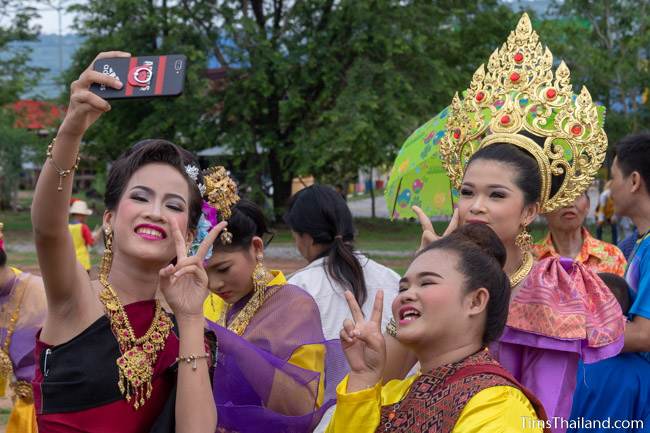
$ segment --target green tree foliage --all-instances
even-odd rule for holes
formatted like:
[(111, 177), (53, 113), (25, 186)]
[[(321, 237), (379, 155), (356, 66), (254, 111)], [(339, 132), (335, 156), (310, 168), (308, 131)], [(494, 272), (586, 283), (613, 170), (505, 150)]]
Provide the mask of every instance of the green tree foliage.
[[(475, 67), (486, 58), (497, 42), (502, 40), (515, 20), (510, 10), (494, 1), (440, 1), (350, 0), (272, 1), (226, 1), (215, 2), (214, 13), (194, 19), (206, 24), (215, 15), (222, 20), (218, 28), (198, 24), (211, 32), (208, 39), (217, 41), (216, 55), (229, 70), (228, 86), (218, 96), (222, 109), (215, 119), (223, 143), (238, 152), (248, 173), (269, 172), (274, 188), (274, 207), (279, 214), (289, 194), (291, 178), (297, 174), (313, 174), (321, 179), (342, 180), (356, 175), (357, 169), (389, 164), (407, 134), (449, 103), (454, 90), (467, 85)], [(186, 1), (190, 8), (198, 2)]]
[(642, 129), (647, 129), (647, 123), (650, 113), (648, 104), (643, 102), (643, 93), (650, 85), (650, 0), (565, 0), (555, 4), (542, 26), (541, 37), (551, 48), (557, 58), (563, 58), (571, 70), (574, 87), (585, 84), (595, 100), (601, 102), (607, 107), (606, 128), (611, 145), (626, 134)]
[[(209, 83), (204, 75), (207, 58), (206, 42), (187, 20), (187, 12), (179, 2), (144, 0), (90, 0), (69, 8), (77, 15), (73, 28), (86, 39), (73, 58), (73, 65), (64, 77), (67, 83), (73, 82), (101, 51), (120, 50), (129, 52), (135, 55), (148, 55), (181, 53), (187, 56), (189, 66), (184, 94), (177, 98), (116, 101), (111, 102), (112, 110), (90, 129), (84, 138), (83, 154), (96, 158), (98, 169), (105, 168), (105, 162), (114, 159), (124, 150), (139, 140), (147, 138), (166, 138), (181, 144), (192, 151), (215, 145), (216, 132), (203, 119), (214, 107), (214, 101), (207, 97)], [(64, 95), (66, 102), (69, 95)]]
[(0, 106), (16, 101), (20, 96), (38, 77), (39, 69), (28, 65), (30, 51), (28, 47), (20, 42), (35, 40), (38, 33), (38, 28), (34, 26), (32, 21), (37, 15), (36, 9), (19, 0), (0, 0)]
[(30, 50), (23, 42), (34, 40), (38, 33), (38, 28), (33, 25), (33, 19), (37, 14), (35, 9), (18, 0), (0, 0), (0, 209), (7, 209), (15, 206), (23, 156), (27, 147), (34, 143), (34, 136), (26, 131), (14, 128), (14, 113), (7, 105), (16, 101), (38, 77), (40, 69), (28, 65)]
[[(291, 178), (300, 174), (312, 174), (321, 179), (341, 181), (355, 176), (358, 169), (389, 164), (409, 133), (449, 103), (454, 91), (467, 87), (473, 72), (504, 39), (517, 20), (511, 10), (494, 0), (473, 1), (335, 0), (270, 1), (256, 0), (109, 0), (91, 0), (74, 8), (79, 15), (75, 28), (87, 38), (67, 78), (71, 82), (100, 50), (121, 49), (137, 54), (182, 52), (190, 56), (193, 65), (187, 80), (187, 92), (174, 101), (115, 102), (112, 110), (86, 136), (90, 152), (101, 159), (113, 158), (134, 140), (161, 135), (195, 149), (225, 144), (236, 156), (236, 173), (255, 189), (270, 181), (273, 187), (273, 205), (279, 215), (290, 193)], [(226, 73), (225, 81), (211, 91), (202, 73), (208, 56), (213, 54)]]
[(27, 150), (35, 148), (37, 141), (37, 137), (32, 133), (28, 131), (14, 127), (14, 114), (8, 109), (0, 109), (0, 210), (15, 209), (20, 178), (22, 170), (22, 163), (25, 158)]

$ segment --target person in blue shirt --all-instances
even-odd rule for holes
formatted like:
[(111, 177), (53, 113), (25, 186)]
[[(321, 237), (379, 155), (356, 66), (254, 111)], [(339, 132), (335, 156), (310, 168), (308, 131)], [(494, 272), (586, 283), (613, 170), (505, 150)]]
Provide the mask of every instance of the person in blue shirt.
[(631, 254), (634, 248), (639, 237), (639, 233), (635, 226), (632, 233), (619, 242), (617, 246), (622, 251), (624, 256), (625, 256), (626, 260), (629, 260)]
[(610, 187), (616, 213), (621, 216), (627, 216), (632, 219), (640, 235), (629, 258), (625, 278), (630, 287), (630, 296), (631, 306), (628, 313), (628, 321), (625, 332), (624, 352), (642, 352), (650, 363), (650, 340), (650, 132), (628, 135), (617, 144), (615, 157), (611, 169), (612, 179)]
[[(591, 364), (580, 363), (577, 376), (577, 383), (569, 425), (568, 433), (604, 433), (614, 431), (621, 433), (633, 433), (650, 432), (650, 363), (638, 353), (626, 353)], [(624, 315), (628, 312), (630, 306), (629, 287), (627, 283), (622, 277), (608, 273), (598, 273), (600, 277), (610, 289), (619, 302)]]

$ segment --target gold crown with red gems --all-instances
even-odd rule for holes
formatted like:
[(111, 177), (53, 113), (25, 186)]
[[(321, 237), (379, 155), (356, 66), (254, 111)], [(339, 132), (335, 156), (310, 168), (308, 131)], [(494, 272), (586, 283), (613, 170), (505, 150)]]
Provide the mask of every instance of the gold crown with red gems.
[[(596, 106), (585, 86), (577, 96), (572, 91), (569, 68), (562, 61), (553, 75), (553, 54), (540, 43), (538, 34), (533, 30), (528, 14), (524, 14), (501, 48), (493, 51), (486, 68), (483, 64), (477, 69), (463, 99), (456, 93), (452, 101), (446, 125), (446, 132), (440, 143), (440, 153), (442, 161), (454, 186), (460, 188), (466, 163), (476, 151), (491, 144), (508, 143), (526, 150), (537, 160), (542, 180), (541, 212), (545, 213), (569, 205), (589, 187), (605, 158), (608, 141), (604, 128), (604, 107)], [(559, 189), (551, 197), (551, 187), (554, 177), (561, 181)], [(538, 144), (531, 136), (537, 136), (542, 144)]]

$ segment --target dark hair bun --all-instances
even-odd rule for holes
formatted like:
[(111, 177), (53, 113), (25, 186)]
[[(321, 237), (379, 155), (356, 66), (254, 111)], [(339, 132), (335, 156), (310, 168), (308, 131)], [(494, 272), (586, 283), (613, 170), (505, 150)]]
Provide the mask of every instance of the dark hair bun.
[(505, 247), (494, 231), (487, 224), (466, 224), (456, 229), (450, 236), (456, 236), (461, 239), (465, 240), (474, 244), (487, 254), (495, 258), (502, 268), (505, 264), (507, 255)]
[[(257, 236), (266, 241), (265, 236), (273, 234), (266, 217), (261, 207), (249, 199), (241, 198), (232, 208), (232, 214), (228, 221), (228, 230), (233, 236), (232, 242), (227, 247), (238, 249), (250, 247), (253, 237)], [(223, 247), (222, 243), (217, 241), (214, 245)]]

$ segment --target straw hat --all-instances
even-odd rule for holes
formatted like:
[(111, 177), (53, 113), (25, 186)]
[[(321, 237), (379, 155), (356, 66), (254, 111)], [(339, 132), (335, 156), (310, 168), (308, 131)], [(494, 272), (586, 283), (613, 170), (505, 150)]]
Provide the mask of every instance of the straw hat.
[(75, 200), (70, 207), (69, 212), (71, 214), (82, 215), (86, 215), (88, 216), (93, 214), (93, 212), (88, 206), (86, 202), (82, 200)]

